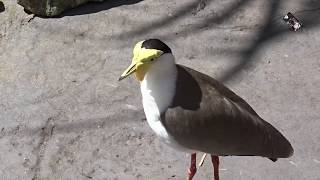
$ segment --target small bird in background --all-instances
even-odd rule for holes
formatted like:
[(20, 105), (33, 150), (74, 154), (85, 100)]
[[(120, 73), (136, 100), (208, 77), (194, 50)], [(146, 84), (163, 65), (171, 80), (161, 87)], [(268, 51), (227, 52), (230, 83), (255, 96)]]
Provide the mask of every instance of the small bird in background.
[(170, 48), (163, 41), (156, 39), (148, 39), (137, 43), (133, 50), (133, 57), (131, 65), (124, 71), (119, 80), (123, 79), (134, 73), (136, 78), (140, 83), (144, 111), (149, 125), (153, 130), (166, 144), (177, 149), (191, 154), (191, 164), (188, 170), (188, 180), (192, 180), (196, 172), (196, 152), (203, 152), (211, 154), (213, 167), (214, 179), (219, 180), (219, 156), (262, 156), (276, 162), (277, 158), (285, 158), (290, 157), (293, 153), (293, 149), (289, 141), (275, 128), (270, 124), (264, 120), (252, 109), (250, 105), (221, 83), (209, 76), (192, 69), (175, 63), (175, 59)]

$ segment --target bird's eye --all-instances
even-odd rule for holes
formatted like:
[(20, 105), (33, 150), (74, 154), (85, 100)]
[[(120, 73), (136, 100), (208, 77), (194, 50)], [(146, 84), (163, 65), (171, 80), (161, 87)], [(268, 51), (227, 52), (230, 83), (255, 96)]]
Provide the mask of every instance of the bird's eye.
[(154, 58), (153, 58), (151, 59), (150, 60), (150, 61), (154, 61)]

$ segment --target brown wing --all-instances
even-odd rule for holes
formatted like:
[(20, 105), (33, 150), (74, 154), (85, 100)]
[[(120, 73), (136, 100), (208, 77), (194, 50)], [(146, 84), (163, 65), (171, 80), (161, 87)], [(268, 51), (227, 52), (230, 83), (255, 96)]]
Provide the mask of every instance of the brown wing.
[(177, 64), (178, 74), (176, 90), (176, 94), (171, 106), (162, 115), (162, 122), (167, 130), (178, 143), (188, 148), (218, 155), (252, 155), (273, 158), (290, 157), (293, 152), (292, 146), (284, 136), (270, 124), (262, 119), (257, 114), (245, 101), (219, 82), (209, 76), (183, 66)]

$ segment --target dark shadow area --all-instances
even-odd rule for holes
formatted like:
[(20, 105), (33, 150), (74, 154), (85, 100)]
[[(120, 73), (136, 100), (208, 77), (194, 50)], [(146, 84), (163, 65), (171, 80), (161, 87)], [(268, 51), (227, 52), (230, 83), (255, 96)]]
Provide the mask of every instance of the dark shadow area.
[[(301, 7), (299, 11), (291, 11), (301, 22), (303, 27), (295, 33), (281, 18), (288, 12), (283, 12), (280, 8), (283, 1), (279, 0), (271, 0), (265, 8), (265, 12), (261, 12), (266, 18), (256, 29), (256, 38), (252, 42), (243, 42), (249, 45), (246, 48), (237, 50), (229, 49), (232, 52), (237, 51), (239, 58), (234, 68), (226, 70), (226, 71), (219, 80), (223, 81), (227, 81), (231, 78), (236, 75), (244, 69), (248, 69), (254, 65), (254, 57), (261, 48), (267, 45), (273, 40), (282, 36), (293, 36), (320, 25), (320, 1), (309, 0), (304, 3), (304, 7)], [(183, 28), (177, 32), (172, 32), (162, 36), (157, 36), (157, 38), (166, 39), (173, 39), (179, 37), (184, 37), (190, 34), (198, 33), (215, 27), (227, 20), (244, 7), (253, 0), (240, 0), (234, 2), (219, 13), (209, 15), (208, 17), (196, 24)], [(204, 1), (196, 0), (191, 3), (185, 5), (174, 12), (172, 16), (163, 18), (155, 22), (141, 26), (128, 32), (119, 35), (120, 40), (132, 36), (146, 34), (154, 30), (168, 26), (177, 20), (192, 15), (195, 10), (204, 8), (210, 4), (214, 0), (208, 0)]]
[[(282, 1), (274, 0), (270, 2), (270, 6), (266, 8), (267, 10), (266, 16), (267, 18), (261, 30), (259, 31), (258, 32), (256, 36), (258, 37), (255, 41), (251, 43), (248, 48), (244, 49), (240, 54), (241, 54), (240, 59), (237, 65), (234, 67), (226, 71), (220, 80), (222, 81), (226, 81), (246, 67), (247, 69), (249, 64), (253, 64), (250, 62), (254, 60), (253, 56), (260, 48), (263, 44), (264, 43), (271, 39), (271, 37), (280, 32), (276, 32), (278, 31), (285, 32), (289, 32), (290, 29), (284, 28), (286, 29), (278, 29), (279, 27), (274, 24), (274, 15), (278, 14), (278, 10), (281, 2)], [(277, 27), (277, 29), (274, 28)]]
[[(206, 7), (214, 1), (212, 0), (203, 1), (199, 0), (195, 0), (195, 1), (184, 6), (180, 8), (177, 11), (173, 12), (172, 16), (160, 19), (156, 22), (148, 24), (137, 29), (127, 32), (124, 34), (120, 34), (120, 38), (124, 39), (128, 36), (139, 35), (147, 33), (159, 28), (167, 26), (171, 24), (175, 21), (184, 17), (192, 15), (200, 6), (203, 10), (204, 3)], [(241, 1), (236, 1), (231, 5), (224, 10), (218, 15), (210, 16), (198, 24), (182, 30), (178, 32), (174, 32), (166, 35), (163, 39), (168, 39), (173, 38), (176, 36), (183, 36), (193, 32), (198, 31), (204, 28), (209, 28), (217, 24), (221, 23), (225, 20), (229, 18), (235, 13), (236, 13), (238, 9), (242, 7), (252, 0), (239, 0)]]
[[(266, 8), (266, 12), (263, 12), (267, 18), (263, 23), (257, 30), (256, 39), (251, 42), (246, 42), (248, 45), (248, 47), (239, 51), (239, 59), (237, 63), (233, 68), (226, 70), (222, 76), (219, 80), (223, 81), (227, 81), (231, 78), (236, 75), (244, 69), (248, 69), (254, 65), (254, 57), (257, 52), (263, 47), (269, 43), (276, 38), (278, 38), (281, 36), (293, 36), (304, 32), (309, 29), (316, 27), (320, 25), (320, 1), (315, 2), (311, 0), (306, 2), (302, 10), (296, 12), (292, 11), (302, 23), (303, 27), (295, 33), (281, 18), (288, 12), (280, 12), (280, 8), (282, 1), (272, 0)], [(167, 34), (163, 39), (169, 39), (177, 37), (184, 37), (190, 34), (201, 32), (204, 28), (209, 29), (215, 27), (215, 25), (219, 24), (231, 17), (239, 9), (245, 5), (252, 0), (243, 0), (235, 3), (218, 16), (210, 17), (204, 20), (198, 24), (182, 30), (178, 32)], [(235, 50), (230, 49), (231, 52)]]
[(5, 11), (5, 7), (3, 2), (1, 0), (0, 2), (0, 13)]
[(116, 7), (126, 5), (130, 5), (138, 3), (144, 0), (114, 0), (116, 1), (111, 0), (107, 0), (103, 2), (90, 2), (79, 6), (72, 9), (67, 10), (57, 17), (58, 18), (66, 16), (72, 16), (88, 14), (96, 13), (102, 11), (110, 9)]
[(34, 14), (32, 12), (27, 9), (23, 8), (25, 9), (23, 9), (26, 14), (29, 14), (27, 15)]
[(236, 12), (247, 4), (253, 0), (239, 0), (241, 1), (236, 1), (231, 5), (230, 6), (225, 8), (222, 12), (216, 15), (210, 16), (198, 24), (192, 26), (186, 29), (184, 29), (178, 32), (177, 31), (175, 35), (174, 34), (168, 35), (169, 36), (176, 36), (176, 35), (181, 36), (186, 36), (191, 33), (194, 33), (202, 31), (200, 30), (208, 29), (212, 28), (217, 25), (223, 23), (223, 21), (227, 20), (233, 16)]
[(240, 58), (238, 64), (234, 67), (226, 71), (220, 79), (222, 81), (227, 81), (231, 78), (236, 75), (244, 69), (248, 69), (254, 65), (253, 60), (254, 62), (254, 56), (260, 49), (260, 48), (264, 46), (272, 40), (280, 36), (288, 35), (289, 36), (293, 36), (297, 33), (304, 33), (306, 30), (320, 25), (320, 2), (316, 2), (310, 1), (305, 3), (304, 10), (294, 13), (298, 19), (302, 22), (303, 26), (302, 29), (295, 32), (291, 30), (291, 28), (282, 21), (282, 17), (276, 17), (277, 14), (283, 13), (284, 16), (286, 12), (279, 12), (279, 8), (282, 1), (275, 0), (271, 1), (266, 14), (268, 18), (263, 25), (262, 29), (257, 33), (257, 39), (250, 44), (247, 48), (240, 52)]
[[(155, 29), (169, 25), (175, 21), (182, 18), (190, 15), (192, 11), (197, 9), (200, 4), (204, 5), (204, 1), (202, 0), (199, 1), (195, 0), (194, 2), (187, 4), (176, 11), (169, 17), (163, 18), (159, 20), (156, 22), (145, 25), (138, 28), (125, 33), (126, 34), (120, 34), (119, 37), (121, 38), (125, 38), (128, 36), (144, 34), (152, 31)], [(209, 5), (212, 1), (213, 0), (207, 0), (205, 3), (205, 5)]]
[[(197, 81), (190, 73), (191, 72), (195, 72), (186, 67), (181, 65), (177, 65), (178, 74), (177, 81), (176, 92), (173, 101), (172, 100), (173, 104), (169, 107), (171, 108), (182, 107), (183, 109), (192, 110), (194, 111), (200, 108), (200, 104), (202, 99), (202, 92), (198, 82)], [(187, 98), (184, 97), (189, 97)]]

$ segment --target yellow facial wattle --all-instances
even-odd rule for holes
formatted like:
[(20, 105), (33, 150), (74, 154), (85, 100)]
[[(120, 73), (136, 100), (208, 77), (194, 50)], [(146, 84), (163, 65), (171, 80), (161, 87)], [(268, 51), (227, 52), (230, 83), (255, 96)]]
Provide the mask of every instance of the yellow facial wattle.
[(121, 80), (127, 77), (133, 73), (135, 73), (135, 75), (138, 81), (142, 81), (150, 66), (153, 62), (153, 60), (157, 59), (159, 57), (163, 54), (163, 51), (154, 49), (147, 49), (143, 47), (142, 46), (142, 45), (144, 41), (139, 41), (135, 46), (133, 50), (133, 57), (131, 65), (123, 72), (119, 79), (120, 80)]

